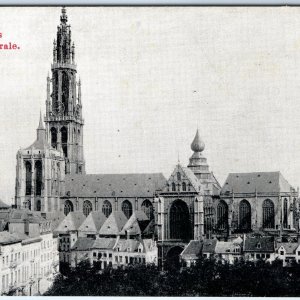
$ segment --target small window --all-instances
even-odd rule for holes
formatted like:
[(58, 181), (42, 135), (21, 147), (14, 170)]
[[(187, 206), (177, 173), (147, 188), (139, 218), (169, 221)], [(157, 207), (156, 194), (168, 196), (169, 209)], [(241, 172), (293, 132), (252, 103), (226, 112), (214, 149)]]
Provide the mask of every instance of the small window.
[(181, 173), (179, 172), (177, 172), (177, 180), (180, 181), (181, 179)]
[(109, 253), (109, 258), (112, 258), (112, 253)]
[(270, 254), (266, 254), (266, 258), (270, 258)]
[(284, 255), (284, 251), (280, 251), (280, 255)]

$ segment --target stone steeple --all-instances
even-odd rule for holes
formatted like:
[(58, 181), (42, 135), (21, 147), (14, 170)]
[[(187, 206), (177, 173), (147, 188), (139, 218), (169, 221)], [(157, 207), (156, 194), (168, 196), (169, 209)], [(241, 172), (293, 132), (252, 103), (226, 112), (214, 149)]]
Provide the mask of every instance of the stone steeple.
[(57, 149), (62, 149), (64, 154), (66, 167), (65, 172), (67, 174), (85, 173), (85, 163), (83, 151), (83, 127), (84, 123), (82, 115), (81, 83), (77, 81), (76, 77), (77, 73), (75, 61), (75, 46), (71, 38), (71, 27), (68, 23), (68, 19), (65, 7), (61, 9), (60, 24), (57, 28), (57, 36), (53, 43), (53, 62), (51, 66), (52, 76), (47, 78), (46, 116), (45, 121), (48, 141), (52, 148)]

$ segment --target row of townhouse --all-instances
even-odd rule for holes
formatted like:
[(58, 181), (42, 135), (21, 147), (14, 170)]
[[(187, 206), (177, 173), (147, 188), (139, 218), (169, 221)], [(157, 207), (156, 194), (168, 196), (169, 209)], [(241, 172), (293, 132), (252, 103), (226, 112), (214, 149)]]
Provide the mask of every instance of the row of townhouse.
[(82, 260), (88, 260), (92, 263), (97, 262), (102, 270), (109, 266), (113, 267), (122, 266), (134, 263), (148, 264), (152, 263), (157, 265), (157, 245), (153, 238), (154, 232), (154, 222), (150, 220), (143, 211), (135, 211), (128, 220), (122, 211), (114, 211), (107, 217), (100, 211), (90, 212), (86, 219), (82, 212), (70, 212), (55, 230), (59, 238), (59, 255), (60, 263), (64, 263), (74, 267)]
[(187, 266), (190, 266), (196, 262), (200, 257), (209, 258), (214, 258), (218, 260), (231, 263), (231, 264), (243, 258), (244, 260), (251, 261), (266, 260), (264, 261), (272, 262), (277, 259), (282, 260), (284, 266), (290, 265), (293, 262), (300, 263), (300, 241), (296, 242), (280, 242), (275, 240), (274, 237), (266, 236), (245, 236), (236, 238), (231, 241), (219, 241), (216, 239), (206, 239), (199, 241), (192, 240), (182, 252), (180, 256), (181, 260), (185, 262)]
[(15, 210), (11, 212), (8, 224), (8, 230), (0, 232), (0, 291), (1, 295), (34, 295), (43, 294), (52, 284), (54, 275), (58, 272), (58, 262), (57, 239), (53, 235), (51, 228), (51, 222), (45, 219), (39, 215), (32, 212), (26, 211)]

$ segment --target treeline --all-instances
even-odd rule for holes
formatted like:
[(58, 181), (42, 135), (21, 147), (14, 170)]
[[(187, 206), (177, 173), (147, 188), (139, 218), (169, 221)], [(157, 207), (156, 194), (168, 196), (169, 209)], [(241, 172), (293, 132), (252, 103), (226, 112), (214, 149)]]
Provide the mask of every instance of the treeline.
[(221, 263), (214, 260), (200, 260), (197, 264), (189, 268), (173, 269), (162, 271), (155, 266), (137, 265), (130, 265), (125, 268), (114, 269), (110, 268), (100, 271), (97, 265), (92, 266), (87, 262), (83, 262), (75, 268), (65, 270), (64, 275), (60, 274), (57, 276), (51, 289), (43, 295), (50, 296), (161, 296), (277, 296), (300, 296), (300, 265), (296, 263), (289, 267), (283, 267), (281, 261), (276, 261), (271, 264), (262, 261), (254, 262), (239, 261), (232, 265), (225, 263)]

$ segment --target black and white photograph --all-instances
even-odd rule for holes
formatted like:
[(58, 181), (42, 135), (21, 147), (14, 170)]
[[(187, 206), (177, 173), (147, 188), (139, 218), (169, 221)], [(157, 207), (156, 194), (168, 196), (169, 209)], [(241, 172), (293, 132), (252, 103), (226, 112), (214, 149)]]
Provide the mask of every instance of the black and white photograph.
[(282, 297), (300, 297), (300, 287), (300, 6), (113, 6), (58, 5), (54, 6), (0, 6), (0, 167), (0, 296), (91, 296)]

